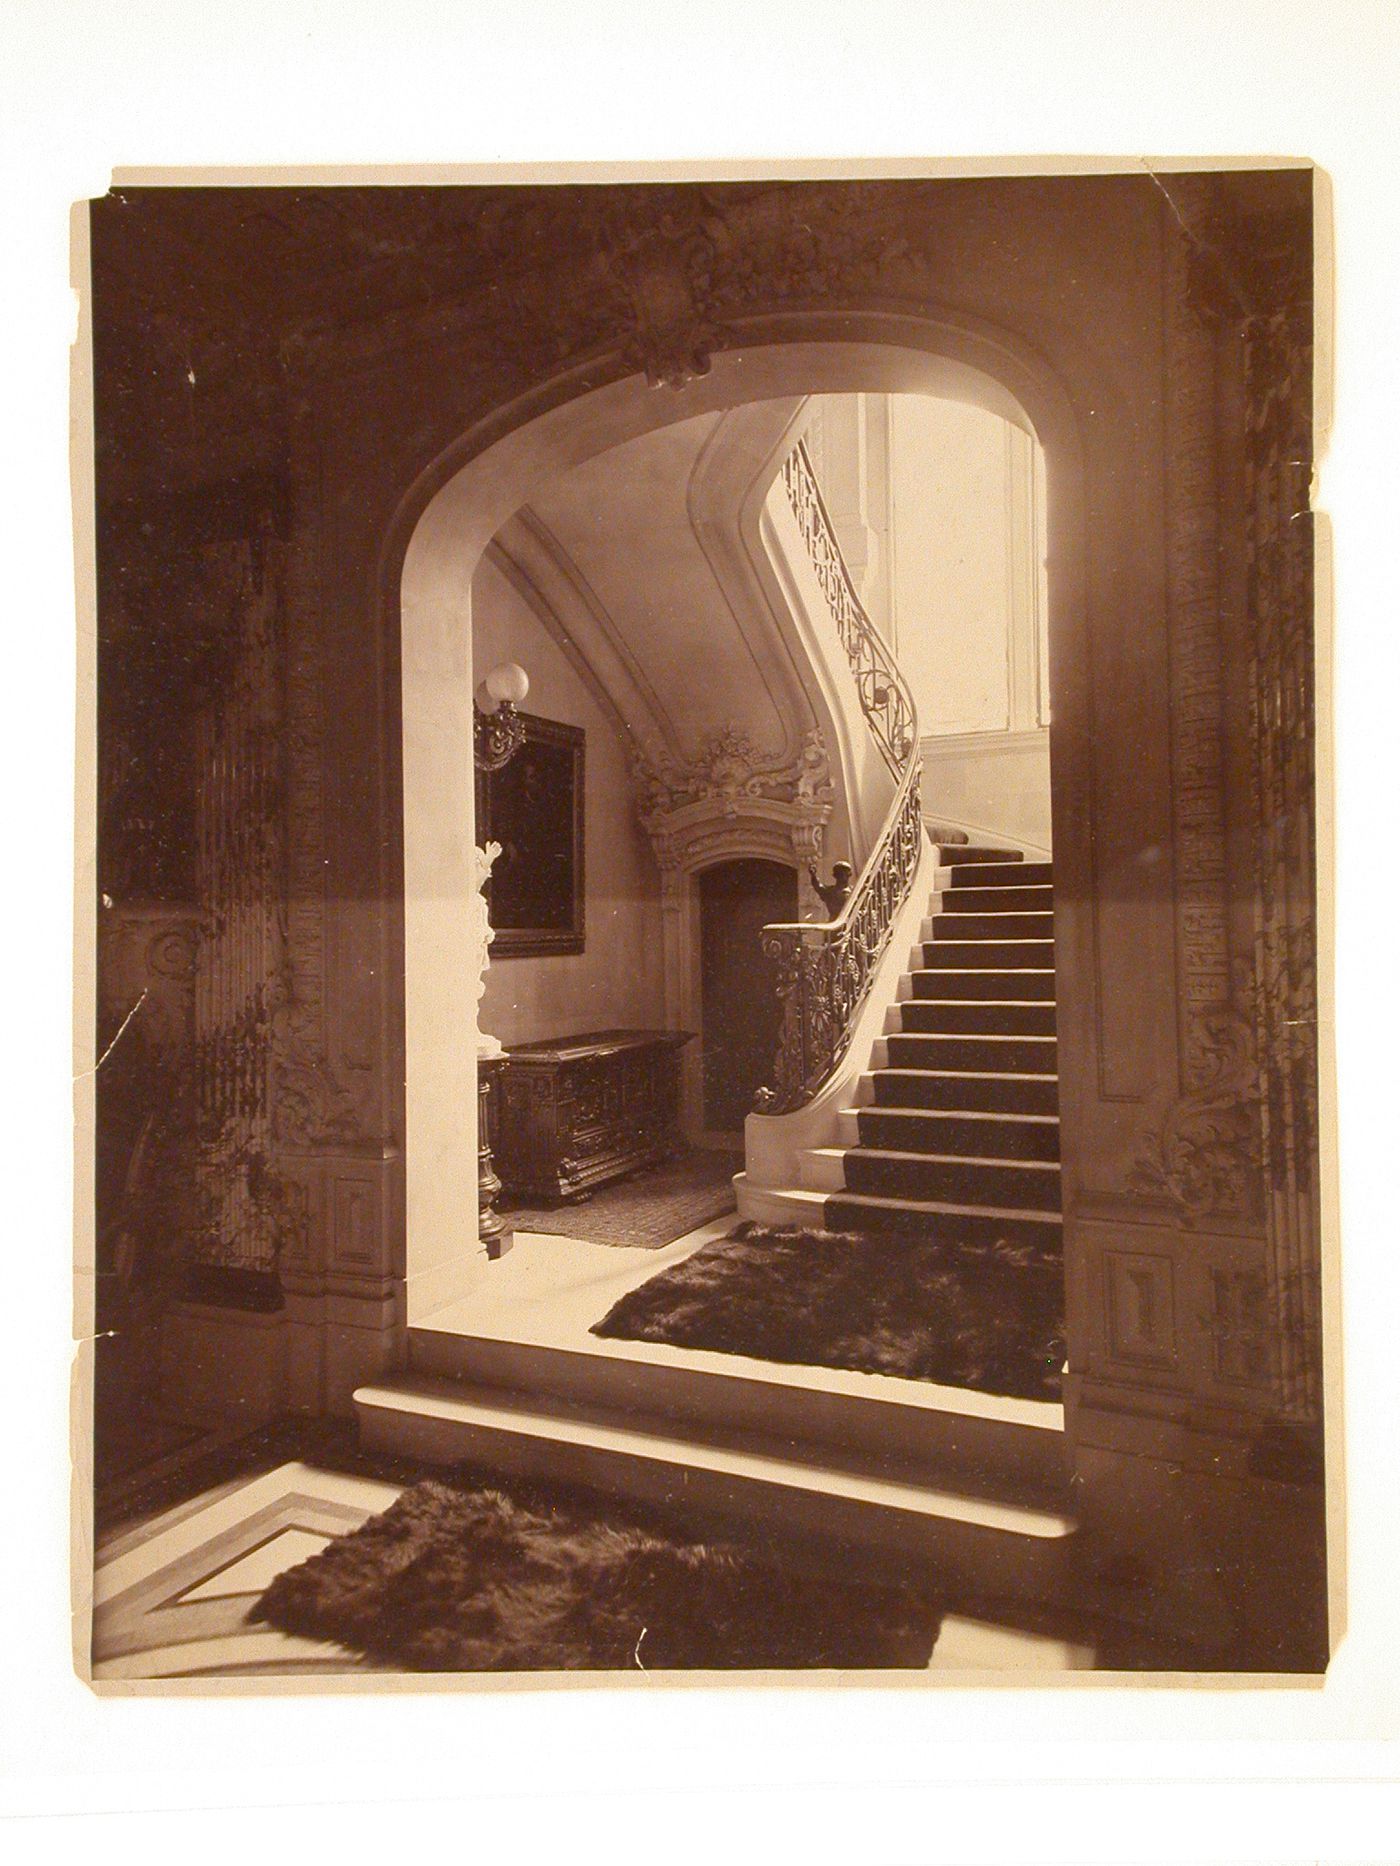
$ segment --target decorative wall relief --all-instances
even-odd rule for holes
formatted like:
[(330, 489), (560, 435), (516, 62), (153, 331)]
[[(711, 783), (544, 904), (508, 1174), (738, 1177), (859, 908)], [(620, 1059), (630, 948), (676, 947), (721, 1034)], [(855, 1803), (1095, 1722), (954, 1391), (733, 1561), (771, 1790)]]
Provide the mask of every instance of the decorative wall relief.
[(1197, 1017), (1197, 1088), (1169, 1104), (1145, 1139), (1128, 1181), (1132, 1190), (1170, 1204), (1180, 1222), (1193, 1226), (1212, 1216), (1247, 1214), (1256, 1204), (1260, 1160), (1258, 1076), (1251, 1022), (1245, 1014), (1229, 1006)]
[(1181, 1222), (1196, 1225), (1208, 1217), (1246, 1219), (1260, 1215), (1259, 1093), (1251, 1011), (1252, 977), (1250, 955), (1232, 954), (1229, 933), (1223, 733), (1224, 677), (1219, 572), (1221, 488), (1216, 427), (1218, 399), (1217, 333), (1227, 308), (1216, 270), (1203, 259), (1211, 200), (1208, 177), (1173, 176), (1170, 204), (1164, 205), (1167, 551), (1180, 1094), (1158, 1113), (1128, 1180), (1132, 1190), (1170, 1203)]
[(1222, 1384), (1266, 1389), (1270, 1381), (1273, 1338), (1267, 1279), (1261, 1271), (1214, 1268), (1211, 1273), (1211, 1313), (1209, 1319), (1215, 1379)]
[(743, 808), (757, 801), (793, 803), (817, 814), (830, 806), (833, 790), (828, 752), (819, 728), (808, 730), (797, 757), (788, 759), (760, 753), (743, 733), (731, 726), (712, 736), (689, 762), (667, 759), (651, 765), (639, 752), (633, 762), (639, 812), (644, 824), (698, 802), (713, 805), (721, 816), (733, 821)]
[[(1207, 177), (1174, 176), (1169, 241), (1167, 340), (1173, 751), (1185, 1094), (1147, 1138), (1133, 1179), (1136, 1189), (1167, 1198), (1188, 1224), (1212, 1215), (1262, 1221), (1267, 1234), (1267, 1328), (1253, 1282), (1248, 1293), (1248, 1330), (1268, 1337), (1246, 1343), (1238, 1315), (1245, 1298), (1234, 1284), (1216, 1286), (1217, 1376), (1240, 1384), (1271, 1383), (1283, 1419), (1311, 1426), (1321, 1413), (1320, 1224), (1316, 1180), (1317, 1066), (1311, 465), (1312, 293), (1307, 210), (1256, 225), (1225, 215)], [(1223, 505), (1214, 430), (1222, 368), (1235, 371), (1243, 387), (1243, 509), (1237, 513), (1246, 571), (1255, 933), (1252, 952), (1231, 954), (1227, 928), (1221, 731), (1222, 664), (1215, 565)]]
[(824, 737), (816, 727), (808, 731), (795, 758), (760, 753), (746, 736), (732, 726), (714, 736), (687, 762), (668, 759), (652, 765), (639, 752), (633, 756), (633, 779), (637, 810), (664, 874), (688, 872), (735, 856), (771, 854), (795, 862), (805, 875), (806, 864), (820, 854), (824, 832), (833, 812), (834, 786)]
[(1284, 270), (1274, 282), (1276, 300), (1245, 321), (1244, 366), (1247, 402), (1246, 485), (1246, 552), (1250, 619), (1256, 899), (1256, 1012), (1262, 1071), (1262, 1136), (1269, 1214), (1269, 1294), (1276, 1340), (1275, 1382), (1284, 1419), (1311, 1427), (1321, 1415), (1321, 1223), (1317, 1152), (1318, 1033), (1314, 751), (1313, 528), (1311, 509), (1311, 305), (1307, 240), (1297, 237), (1283, 245)]
[(652, 386), (682, 387), (689, 381), (710, 373), (710, 351), (723, 340), (723, 332), (707, 313), (714, 242), (702, 227), (672, 214), (662, 214), (654, 226), (634, 235), (620, 234), (612, 251), (612, 269), (624, 287), (632, 314), (633, 329), (623, 348), (624, 359), (643, 370)]
[[(1199, 236), (1164, 208), (1167, 220), (1168, 259), (1165, 284), (1168, 571), (1173, 802), (1179, 974), (1181, 985), (1181, 1086), (1191, 1095), (1216, 1081), (1221, 1073), (1219, 1018), (1231, 1001), (1230, 956), (1226, 911), (1225, 814), (1222, 745), (1222, 651), (1219, 614), (1218, 519), (1220, 493), (1217, 468), (1215, 335), (1202, 302), (1196, 254)], [(1205, 217), (1207, 196), (1195, 177), (1173, 177), (1172, 191), (1177, 212), (1198, 225)]]
[(209, 564), (209, 594), (227, 604), (232, 648), (227, 675), (197, 721), (196, 882), (203, 909), (196, 958), (194, 1019), (201, 1213), (191, 1252), (195, 1291), (265, 1307), (277, 1302), (276, 1265), (281, 1252), (306, 1222), (302, 1196), (273, 1167), (272, 1051), (279, 996), (282, 940), (277, 907), (281, 868), (280, 682), (282, 637), (277, 578), (260, 576), (247, 544), (221, 545)]

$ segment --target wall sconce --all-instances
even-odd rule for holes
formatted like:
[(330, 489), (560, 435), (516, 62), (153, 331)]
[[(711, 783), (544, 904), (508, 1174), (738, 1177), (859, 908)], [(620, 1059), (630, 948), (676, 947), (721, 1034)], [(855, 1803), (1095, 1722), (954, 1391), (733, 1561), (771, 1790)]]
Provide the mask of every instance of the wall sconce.
[(525, 743), (525, 725), (517, 709), (529, 692), (529, 679), (523, 668), (514, 663), (503, 663), (491, 670), (476, 694), (474, 724), (475, 757), (478, 767), (488, 772), (499, 771)]

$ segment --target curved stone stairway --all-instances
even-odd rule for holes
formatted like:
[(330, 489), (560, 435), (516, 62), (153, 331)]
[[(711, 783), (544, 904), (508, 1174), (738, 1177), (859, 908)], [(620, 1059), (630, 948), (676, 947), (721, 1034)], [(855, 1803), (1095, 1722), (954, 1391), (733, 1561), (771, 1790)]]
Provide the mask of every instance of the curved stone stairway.
[(827, 1192), (823, 1220), (829, 1228), (871, 1232), (916, 1230), (971, 1244), (1006, 1238), (1058, 1255), (1061, 1231), (1052, 865), (1024, 862), (1012, 852), (958, 848), (941, 851), (952, 872), (923, 930), (922, 965), (907, 974), (862, 1088), (862, 1105), (842, 1111), (841, 1146), (817, 1150), (811, 1177)]

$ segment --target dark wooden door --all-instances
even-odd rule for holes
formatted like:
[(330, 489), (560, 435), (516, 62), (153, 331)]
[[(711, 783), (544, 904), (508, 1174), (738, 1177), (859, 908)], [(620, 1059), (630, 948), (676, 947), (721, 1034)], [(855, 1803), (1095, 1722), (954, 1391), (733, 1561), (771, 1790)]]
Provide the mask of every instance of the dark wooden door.
[(760, 935), (765, 923), (797, 919), (797, 869), (760, 858), (739, 858), (706, 869), (697, 876), (700, 901), (701, 943), (702, 1057), (705, 1127), (712, 1132), (740, 1132), (757, 1088), (771, 1081), (779, 1020), (774, 964), (763, 956)]

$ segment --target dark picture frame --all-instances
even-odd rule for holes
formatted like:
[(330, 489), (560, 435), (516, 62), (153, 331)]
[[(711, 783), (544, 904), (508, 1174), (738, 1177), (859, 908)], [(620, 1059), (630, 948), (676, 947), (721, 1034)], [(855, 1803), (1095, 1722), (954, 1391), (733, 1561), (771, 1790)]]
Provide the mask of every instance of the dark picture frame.
[(525, 736), (521, 749), (497, 772), (477, 772), (477, 841), (484, 846), (494, 840), (502, 846), (492, 870), (488, 893), (490, 920), (495, 933), (491, 959), (579, 954), (585, 950), (584, 861), (584, 815), (585, 733), (583, 728), (522, 712)]

